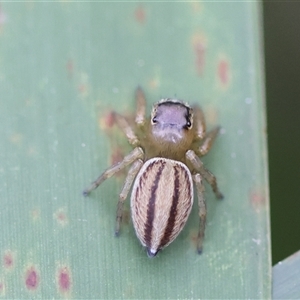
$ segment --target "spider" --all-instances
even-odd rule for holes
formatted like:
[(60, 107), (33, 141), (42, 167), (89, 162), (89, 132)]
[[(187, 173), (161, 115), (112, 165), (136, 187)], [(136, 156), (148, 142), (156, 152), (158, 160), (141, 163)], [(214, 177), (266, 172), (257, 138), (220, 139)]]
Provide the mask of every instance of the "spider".
[(161, 100), (153, 106), (150, 118), (146, 118), (146, 101), (144, 93), (139, 86), (136, 91), (136, 100), (137, 104), (135, 122), (135, 126), (131, 126), (127, 119), (118, 113), (114, 113), (116, 124), (124, 133), (134, 149), (119, 162), (106, 169), (83, 193), (86, 196), (104, 181), (126, 167), (131, 165), (119, 196), (116, 215), (115, 235), (119, 235), (123, 212), (123, 206), (132, 185), (131, 202), (131, 215), (136, 234), (142, 245), (146, 247), (148, 256), (153, 257), (162, 249), (168, 245), (176, 238), (183, 228), (189, 216), (193, 202), (193, 186), (195, 185), (197, 193), (200, 223), (197, 238), (197, 252), (202, 254), (202, 247), (204, 236), (207, 210), (204, 195), (203, 178), (211, 185), (213, 191), (218, 199), (223, 199), (222, 195), (218, 188), (215, 176), (205, 168), (199, 157), (206, 155), (211, 148), (220, 128), (219, 126), (207, 133), (203, 111), (197, 106), (191, 107), (186, 103), (176, 99), (168, 98)]

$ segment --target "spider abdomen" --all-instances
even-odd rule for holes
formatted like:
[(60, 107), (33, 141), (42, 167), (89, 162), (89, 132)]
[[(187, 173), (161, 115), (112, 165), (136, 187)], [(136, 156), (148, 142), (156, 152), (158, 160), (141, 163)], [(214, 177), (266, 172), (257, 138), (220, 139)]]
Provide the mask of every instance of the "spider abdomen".
[(176, 238), (183, 228), (187, 220), (191, 210), (193, 202), (193, 186), (192, 177), (190, 172), (186, 165), (178, 161), (165, 158), (156, 157), (146, 161), (136, 177), (131, 196), (131, 211), (133, 223), (137, 236), (143, 245), (147, 248), (147, 252), (150, 257), (156, 256), (157, 252), (167, 246)]

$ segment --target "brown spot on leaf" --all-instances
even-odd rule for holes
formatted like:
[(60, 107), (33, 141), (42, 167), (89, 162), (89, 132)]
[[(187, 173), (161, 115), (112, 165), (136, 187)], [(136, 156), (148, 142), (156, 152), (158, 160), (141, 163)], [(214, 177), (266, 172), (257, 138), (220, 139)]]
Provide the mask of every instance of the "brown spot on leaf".
[(110, 111), (108, 112), (98, 119), (98, 123), (100, 128), (103, 130), (109, 129), (113, 127), (115, 124), (115, 115), (113, 111)]
[(146, 20), (146, 13), (143, 7), (141, 5), (139, 6), (135, 9), (134, 15), (137, 22), (141, 24), (144, 24)]
[(225, 87), (229, 85), (231, 75), (230, 72), (230, 65), (228, 59), (224, 58), (221, 58), (218, 63), (217, 68), (217, 76), (221, 85), (221, 86)]
[(74, 63), (72, 59), (69, 59), (66, 64), (66, 68), (69, 78), (72, 78), (74, 74)]
[(195, 57), (195, 66), (198, 76), (202, 76), (204, 72), (205, 62), (205, 56), (206, 52), (207, 44), (205, 37), (201, 34), (195, 34), (192, 38), (192, 46), (194, 51)]
[(40, 277), (38, 272), (35, 266), (30, 266), (25, 272), (25, 285), (27, 289), (33, 291), (37, 289), (39, 285), (40, 281)]
[(15, 259), (13, 258), (15, 258), (14, 254), (11, 250), (7, 250), (4, 252), (3, 259), (3, 267), (7, 270), (11, 270), (14, 266)]
[(53, 216), (56, 221), (62, 226), (64, 226), (68, 224), (68, 219), (66, 214), (63, 208), (58, 209), (56, 212), (55, 212)]
[(64, 295), (68, 294), (71, 292), (72, 282), (72, 277), (71, 272), (68, 266), (65, 265), (63, 266), (58, 267), (57, 271), (56, 276), (57, 287), (59, 292)]
[(256, 212), (260, 212), (261, 208), (264, 208), (266, 204), (266, 198), (264, 192), (258, 189), (257, 189), (250, 192), (250, 199), (251, 205), (254, 209)]
[(78, 89), (79, 93), (83, 95), (87, 94), (88, 90), (88, 89), (87, 85), (83, 84), (79, 84)]

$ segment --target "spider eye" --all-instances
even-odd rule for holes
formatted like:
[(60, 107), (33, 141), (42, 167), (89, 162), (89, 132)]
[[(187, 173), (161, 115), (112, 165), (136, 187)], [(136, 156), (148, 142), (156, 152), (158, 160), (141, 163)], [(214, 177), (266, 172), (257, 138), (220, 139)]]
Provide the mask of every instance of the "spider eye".
[(192, 125), (191, 121), (188, 119), (187, 119), (186, 123), (184, 127), (184, 128), (189, 130), (190, 128), (191, 130)]
[(155, 117), (152, 118), (152, 122), (153, 124), (157, 123), (157, 118)]

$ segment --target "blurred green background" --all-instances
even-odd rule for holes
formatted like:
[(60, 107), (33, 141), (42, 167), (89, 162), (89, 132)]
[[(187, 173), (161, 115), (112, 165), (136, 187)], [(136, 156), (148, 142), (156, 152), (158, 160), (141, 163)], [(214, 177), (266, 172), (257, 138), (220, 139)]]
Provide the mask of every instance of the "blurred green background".
[(300, 2), (280, 1), (264, 1), (264, 27), (265, 57), (267, 104), (269, 161), (271, 217), (272, 243), (272, 259), (274, 264), (300, 249), (300, 225), (299, 220), (300, 204), (299, 195), (300, 191), (299, 176), (300, 162), (299, 158), (300, 146), (299, 130), (300, 126), (300, 98), (300, 61), (299, 57), (300, 51)]

